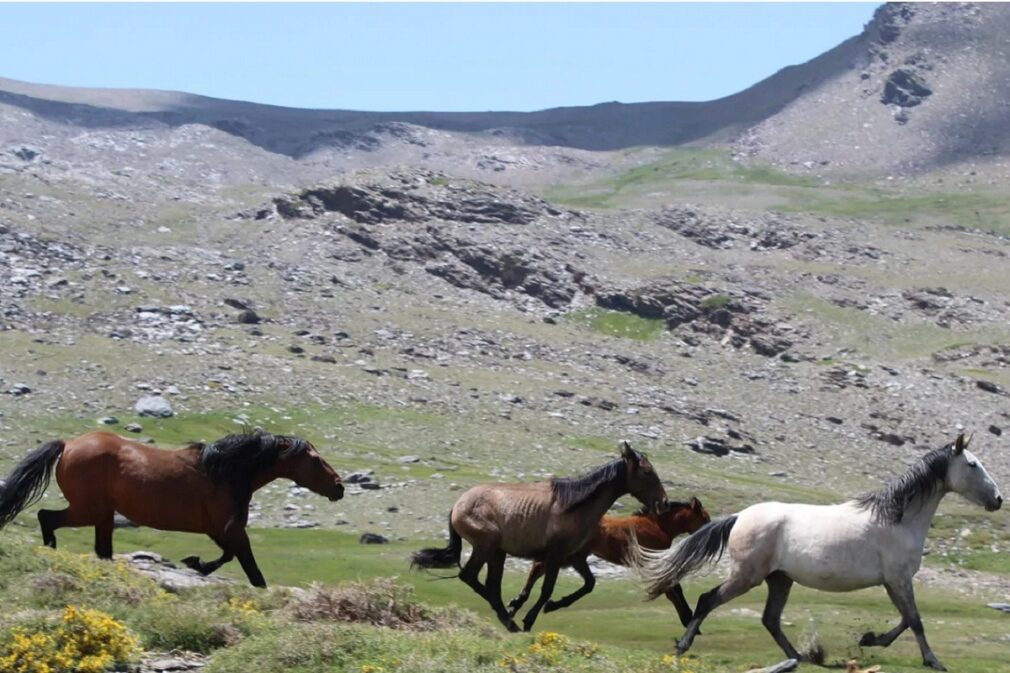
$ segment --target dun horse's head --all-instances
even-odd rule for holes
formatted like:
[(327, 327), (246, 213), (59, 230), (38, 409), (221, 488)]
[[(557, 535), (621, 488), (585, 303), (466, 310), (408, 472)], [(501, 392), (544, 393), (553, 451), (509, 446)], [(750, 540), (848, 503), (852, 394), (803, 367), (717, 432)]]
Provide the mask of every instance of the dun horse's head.
[(628, 492), (653, 511), (657, 511), (661, 505), (667, 501), (667, 496), (658, 476), (649, 460), (642, 454), (632, 449), (629, 443), (625, 441), (622, 445), (621, 455), (626, 465), (626, 485)]
[(671, 535), (677, 535), (683, 533), (693, 533), (711, 520), (709, 515), (698, 498), (692, 497), (690, 502), (682, 502), (668, 501), (661, 505), (656, 515), (657, 520), (662, 528)]
[(293, 453), (281, 459), (286, 463), (283, 467), (284, 475), (299, 485), (333, 501), (341, 499), (344, 493), (344, 488), (339, 474), (323, 459), (315, 448), (311, 444), (303, 450)]
[(974, 454), (967, 450), (971, 435), (966, 440), (964, 435), (960, 434), (952, 447), (946, 478), (946, 488), (961, 495), (970, 501), (984, 507), (988, 512), (1000, 509), (1003, 499), (999, 488)]

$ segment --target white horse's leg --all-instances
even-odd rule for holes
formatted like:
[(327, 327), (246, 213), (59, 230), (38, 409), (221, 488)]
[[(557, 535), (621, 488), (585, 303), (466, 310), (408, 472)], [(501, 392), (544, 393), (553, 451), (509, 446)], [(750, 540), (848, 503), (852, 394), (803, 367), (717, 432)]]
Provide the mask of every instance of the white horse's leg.
[[(884, 634), (876, 635), (873, 631), (864, 633), (859, 642), (860, 647), (872, 646), (881, 647), (887, 647), (892, 644), (895, 639), (908, 628), (908, 622), (903, 615), (898, 625)], [(885, 584), (885, 588), (889, 596), (896, 607), (899, 606), (898, 600), (890, 586)]]
[(799, 660), (801, 657), (782, 631), (781, 626), (781, 616), (789, 596), (793, 580), (781, 571), (776, 571), (768, 576), (765, 580), (768, 586), (768, 596), (762, 618), (763, 624), (788, 658)]
[(676, 645), (677, 655), (684, 654), (690, 647), (700, 628), (702, 621), (717, 607), (745, 593), (762, 582), (762, 577), (755, 577), (739, 572), (739, 568), (734, 568), (734, 571), (726, 581), (720, 585), (700, 596), (693, 618), (689, 624), (685, 633)]
[(920, 648), (924, 665), (943, 671), (947, 670), (940, 662), (932, 651), (926, 639), (921, 619), (915, 601), (911, 578), (906, 578), (892, 584), (888, 583), (889, 592), (903, 619), (913, 631)]

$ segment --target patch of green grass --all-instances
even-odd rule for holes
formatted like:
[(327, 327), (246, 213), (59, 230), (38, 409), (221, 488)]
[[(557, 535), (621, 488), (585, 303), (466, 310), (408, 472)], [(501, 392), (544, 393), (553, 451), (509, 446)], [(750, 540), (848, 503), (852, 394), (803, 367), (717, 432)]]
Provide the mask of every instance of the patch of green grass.
[(557, 203), (573, 207), (592, 208), (610, 208), (625, 204), (636, 196), (646, 192), (667, 189), (680, 182), (711, 182), (735, 185), (766, 185), (788, 187), (817, 187), (821, 183), (814, 178), (786, 174), (766, 166), (748, 166), (734, 161), (727, 150), (679, 147), (669, 150), (660, 160), (630, 169), (620, 174), (581, 185), (560, 185), (545, 191), (544, 197)]
[(701, 308), (706, 311), (713, 311), (723, 308), (729, 304), (730, 299), (727, 295), (721, 294), (716, 294), (705, 298), (700, 303)]
[(596, 331), (609, 336), (647, 341), (656, 339), (664, 330), (665, 322), (661, 319), (648, 319), (629, 313), (599, 308), (592, 308), (571, 312), (564, 317), (573, 323), (587, 326)]

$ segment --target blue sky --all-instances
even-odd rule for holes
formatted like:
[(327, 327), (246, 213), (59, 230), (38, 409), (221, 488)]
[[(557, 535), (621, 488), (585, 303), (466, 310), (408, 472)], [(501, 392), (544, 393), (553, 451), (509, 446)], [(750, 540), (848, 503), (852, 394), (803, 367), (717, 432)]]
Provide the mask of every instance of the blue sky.
[(732, 94), (790, 64), (806, 61), (858, 32), (871, 17), (876, 3), (572, 4), (0, 4), (0, 77), (64, 85), (166, 89), (287, 106), (376, 110), (528, 110), (611, 101), (706, 100)]

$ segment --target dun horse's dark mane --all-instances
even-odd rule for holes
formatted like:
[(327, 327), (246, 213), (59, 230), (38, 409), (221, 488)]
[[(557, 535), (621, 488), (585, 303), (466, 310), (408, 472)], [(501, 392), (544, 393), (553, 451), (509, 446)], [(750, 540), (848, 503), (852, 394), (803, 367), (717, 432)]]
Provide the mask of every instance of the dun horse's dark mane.
[(940, 448), (932, 450), (917, 461), (904, 473), (888, 481), (882, 489), (857, 496), (854, 500), (860, 507), (871, 511), (877, 522), (895, 524), (900, 523), (907, 508), (916, 500), (928, 498), (935, 494), (943, 487), (949, 468), (952, 446), (951, 443)]
[(190, 446), (199, 451), (199, 466), (210, 479), (217, 483), (227, 483), (232, 489), (237, 498), (247, 498), (251, 495), (250, 488), (255, 475), (275, 464), (280, 458), (294, 455), (304, 451), (311, 446), (306, 440), (296, 437), (276, 435), (264, 432), (253, 432), (229, 435), (209, 444), (198, 443)]
[(568, 478), (552, 478), (550, 482), (553, 494), (563, 511), (570, 511), (590, 499), (604, 485), (618, 479), (623, 480), (626, 474), (627, 466), (623, 457), (599, 467), (584, 476)]

